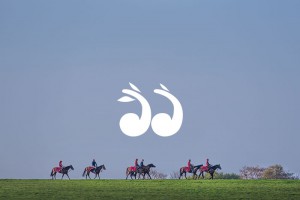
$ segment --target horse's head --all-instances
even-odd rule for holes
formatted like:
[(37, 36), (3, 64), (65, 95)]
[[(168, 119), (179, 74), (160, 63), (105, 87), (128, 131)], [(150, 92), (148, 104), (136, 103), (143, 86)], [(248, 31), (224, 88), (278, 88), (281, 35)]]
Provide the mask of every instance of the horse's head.
[(70, 169), (73, 170), (74, 170), (73, 166), (71, 165), (70, 164)]
[(104, 164), (102, 166), (103, 171), (104, 170), (106, 170), (106, 168)]
[(146, 165), (150, 168), (153, 167), (153, 168), (157, 167), (155, 165), (151, 163), (151, 164)]
[(218, 165), (215, 165), (215, 169), (220, 169), (221, 171), (221, 167), (219, 163)]

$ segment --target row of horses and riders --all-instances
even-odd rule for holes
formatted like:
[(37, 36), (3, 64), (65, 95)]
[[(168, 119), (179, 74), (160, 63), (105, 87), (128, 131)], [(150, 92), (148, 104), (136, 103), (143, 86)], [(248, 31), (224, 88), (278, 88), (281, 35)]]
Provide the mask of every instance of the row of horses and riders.
[[(214, 175), (214, 172), (218, 169), (222, 170), (220, 164), (216, 165), (212, 165), (209, 163), (209, 159), (206, 159), (206, 164), (195, 165), (191, 164), (191, 159), (189, 159), (187, 165), (188, 166), (182, 167), (180, 168), (179, 173), (179, 180), (184, 174), (185, 179), (187, 173), (192, 173), (194, 179), (199, 179), (201, 175), (203, 179), (204, 177), (204, 172), (210, 174), (210, 179), (213, 179)], [(135, 160), (135, 165), (130, 167), (126, 167), (126, 178), (127, 180), (129, 175), (131, 179), (135, 178), (136, 179), (137, 174), (139, 180), (141, 175), (142, 175), (144, 180), (146, 175), (151, 179), (150, 173), (150, 169), (157, 167), (153, 164), (144, 165), (144, 159), (142, 159), (140, 164), (138, 164), (138, 159)], [(106, 169), (104, 164), (99, 166), (97, 164), (95, 160), (93, 158), (92, 165), (85, 168), (83, 173), (82, 176), (87, 178), (88, 176), (91, 180), (90, 173), (96, 174), (95, 175), (94, 179), (98, 177), (100, 180), (100, 172), (101, 172)], [(62, 179), (61, 177), (62, 180), (65, 174), (70, 180), (68, 173), (70, 170), (74, 170), (73, 166), (71, 165), (67, 166), (63, 166), (62, 161), (59, 162), (59, 167), (55, 167), (51, 170), (51, 174), (49, 175), (53, 178), (51, 179), (56, 179), (56, 175), (57, 173), (61, 173), (62, 175)], [(197, 174), (198, 170), (201, 173)]]

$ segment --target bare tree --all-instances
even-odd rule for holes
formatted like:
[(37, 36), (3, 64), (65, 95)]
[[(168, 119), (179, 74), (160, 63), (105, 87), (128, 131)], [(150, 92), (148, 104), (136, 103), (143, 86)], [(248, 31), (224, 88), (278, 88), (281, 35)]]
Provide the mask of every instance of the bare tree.
[(172, 171), (174, 172), (170, 173), (170, 179), (179, 179), (180, 175), (181, 174), (177, 171)]
[[(152, 179), (166, 179), (167, 177), (167, 175), (163, 173), (159, 172), (156, 170), (150, 170), (150, 172), (149, 173)], [(148, 179), (150, 178), (146, 175), (145, 178)]]
[(240, 175), (242, 179), (258, 179), (262, 178), (264, 170), (266, 169), (258, 166), (250, 167), (252, 166), (244, 166), (240, 171)]

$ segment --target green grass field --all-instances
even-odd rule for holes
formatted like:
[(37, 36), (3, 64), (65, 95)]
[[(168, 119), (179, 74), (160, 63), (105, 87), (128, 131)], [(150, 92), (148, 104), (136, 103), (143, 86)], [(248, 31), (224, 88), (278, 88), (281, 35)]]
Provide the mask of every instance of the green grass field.
[(133, 180), (70, 180), (10, 180), (2, 179), (0, 182), (0, 199), (88, 199), (281, 199), (300, 199), (300, 180)]

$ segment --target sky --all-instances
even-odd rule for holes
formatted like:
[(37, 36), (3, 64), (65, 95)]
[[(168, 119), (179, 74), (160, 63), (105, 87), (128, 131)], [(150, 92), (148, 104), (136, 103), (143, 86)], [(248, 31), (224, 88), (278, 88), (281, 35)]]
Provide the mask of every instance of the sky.
[[(265, 167), (279, 163), (289, 172), (300, 173), (299, 151), (300, 129), (300, 78), (300, 1), (257, 0), (249, 1), (230, 0), (226, 1), (176, 1), (172, 0), (152, 1), (30, 1), (2, 0), (0, 7), (0, 178), (35, 178), (48, 179), (52, 168), (62, 159), (64, 165), (72, 164), (75, 170), (69, 173), (72, 179), (80, 178), (85, 167), (90, 165), (93, 158), (100, 164), (105, 164), (107, 169), (101, 176), (106, 179), (125, 178), (125, 168), (133, 165), (136, 158), (145, 159), (145, 164), (154, 163), (157, 171), (167, 174), (177, 171), (191, 159), (193, 164), (204, 164), (207, 157), (211, 164), (221, 164), (223, 173), (238, 173), (243, 166), (257, 166)], [(178, 133), (170, 137), (160, 137), (150, 129), (140, 137), (129, 137), (120, 132), (119, 119), (127, 112), (141, 114), (141, 106), (138, 102), (122, 103), (116, 101), (123, 96), (122, 89), (129, 88), (129, 81), (137, 86), (151, 105), (152, 115), (163, 112), (173, 114), (172, 104), (166, 99), (152, 92), (164, 84), (183, 106), (183, 123)]]

